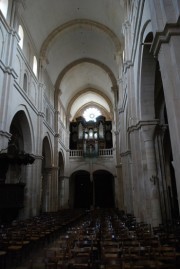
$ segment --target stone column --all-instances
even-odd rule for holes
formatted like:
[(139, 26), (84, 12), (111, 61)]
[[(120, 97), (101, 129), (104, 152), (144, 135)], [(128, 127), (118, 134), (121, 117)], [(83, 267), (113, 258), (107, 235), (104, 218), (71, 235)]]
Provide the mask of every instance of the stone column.
[(46, 200), (45, 198), (46, 204), (45, 203), (46, 208), (46, 212), (50, 212), (51, 210), (51, 194), (52, 178), (52, 174), (51, 169), (48, 169), (46, 176)]
[(36, 159), (34, 163), (33, 180), (33, 194), (32, 192), (33, 198), (33, 215), (38, 215), (41, 209), (40, 207), (43, 205), (41, 205), (42, 197), (42, 170), (41, 172), (42, 158), (44, 157), (40, 156), (37, 156), (36, 154), (35, 159)]
[(176, 181), (178, 197), (180, 207), (180, 154), (180, 126), (179, 122), (180, 116), (180, 90), (179, 92), (180, 86), (179, 72), (180, 68), (180, 56), (179, 52), (180, 42), (180, 28), (178, 24), (170, 25), (172, 24), (167, 24), (165, 29), (161, 32), (156, 35), (152, 46), (151, 50), (154, 55), (154, 57), (158, 57), (159, 64), (161, 73), (163, 87), (166, 106), (169, 129), (170, 134), (173, 157), (173, 164), (175, 172)]
[(63, 204), (64, 192), (64, 176), (59, 176), (58, 181), (58, 209), (59, 209), (63, 208)]
[(51, 191), (52, 185), (52, 172), (51, 168), (46, 168), (48, 169), (44, 169), (43, 174), (42, 182), (43, 186), (42, 191), (42, 211), (45, 212), (50, 212), (52, 209), (51, 196), (52, 198), (52, 189)]
[(147, 166), (145, 182), (146, 195), (147, 199), (146, 201), (147, 205), (147, 222), (152, 224), (152, 226), (158, 226), (161, 222), (161, 218), (160, 203), (158, 190), (157, 177), (156, 162), (155, 155), (155, 151), (153, 137), (156, 125), (156, 124), (149, 124), (142, 126), (142, 128), (144, 141), (144, 145), (146, 154), (146, 162)]
[(120, 210), (124, 210), (124, 186), (122, 172), (122, 164), (118, 164), (116, 167), (117, 171), (117, 176), (114, 176), (115, 186), (115, 206), (119, 208)]
[(60, 178), (61, 184), (59, 192), (60, 198), (60, 204), (61, 202), (60, 207), (63, 208), (69, 208), (69, 201), (70, 203), (69, 198), (69, 177), (65, 176), (61, 176)]
[(159, 125), (158, 131), (156, 135), (156, 139), (157, 155), (158, 155), (157, 160), (159, 163), (158, 179), (159, 187), (160, 198), (162, 217), (162, 223), (166, 223), (167, 222), (172, 218), (171, 211), (171, 207), (169, 199), (168, 185), (167, 184), (168, 179), (168, 175), (166, 175), (166, 165), (164, 153), (164, 147), (163, 143), (164, 139), (164, 136), (168, 128), (168, 126), (166, 125), (161, 125), (160, 127)]
[(25, 219), (33, 216), (33, 209), (32, 211), (33, 205), (33, 201), (32, 203), (33, 197), (33, 186), (32, 182), (33, 174), (33, 165), (30, 165), (30, 164), (26, 166), (24, 170), (23, 180), (25, 184), (24, 195), (24, 207), (21, 213), (20, 214), (20, 219), (21, 217)]
[(58, 209), (58, 167), (53, 167), (52, 170), (51, 188), (51, 211), (57, 211)]
[(69, 208), (69, 177), (65, 176), (64, 176), (64, 200), (63, 198), (64, 202), (64, 208)]

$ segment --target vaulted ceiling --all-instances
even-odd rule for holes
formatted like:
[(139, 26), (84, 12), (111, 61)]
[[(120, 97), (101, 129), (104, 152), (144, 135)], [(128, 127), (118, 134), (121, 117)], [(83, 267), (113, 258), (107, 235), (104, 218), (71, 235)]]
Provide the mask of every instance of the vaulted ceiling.
[[(25, 5), (22, 13), (22, 17), (26, 26), (30, 33), (36, 49), (43, 62), (45, 67), (54, 86), (61, 90), (61, 100), (65, 109), (68, 109), (74, 116), (84, 103), (82, 98), (85, 98), (85, 93), (88, 93), (87, 102), (102, 106), (107, 111), (112, 111), (114, 100), (114, 94), (111, 88), (117, 86), (117, 82), (121, 71), (123, 46), (122, 25), (124, 21), (124, 0), (29, 0), (25, 0)], [(100, 98), (101, 93), (103, 98)], [(79, 95), (82, 95), (80, 99)]]

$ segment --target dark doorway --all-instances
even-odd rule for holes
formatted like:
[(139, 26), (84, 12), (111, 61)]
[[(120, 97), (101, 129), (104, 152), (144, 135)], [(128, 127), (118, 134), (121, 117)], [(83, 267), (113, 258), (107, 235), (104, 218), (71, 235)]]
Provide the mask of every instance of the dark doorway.
[(90, 180), (90, 175), (88, 172), (84, 171), (78, 171), (74, 176), (74, 184), (75, 182), (74, 189), (75, 190), (74, 197), (74, 207), (77, 208), (87, 208), (89, 209), (92, 203), (92, 184)]
[(99, 170), (99, 171), (94, 172), (93, 176), (94, 184), (94, 195), (95, 207), (99, 207), (103, 208), (114, 207), (114, 178), (112, 174), (108, 172), (103, 170)]

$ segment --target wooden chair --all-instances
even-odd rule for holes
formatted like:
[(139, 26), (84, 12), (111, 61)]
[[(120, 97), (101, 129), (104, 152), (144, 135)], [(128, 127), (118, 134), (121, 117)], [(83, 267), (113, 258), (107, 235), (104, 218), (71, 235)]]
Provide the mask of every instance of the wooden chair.
[(48, 269), (56, 269), (58, 260), (57, 261), (56, 251), (51, 249), (47, 249), (46, 251), (45, 249), (45, 259), (44, 257), (45, 264), (45, 268)]
[(71, 259), (69, 266), (70, 264), (70, 268), (77, 269), (85, 269), (90, 268), (90, 263), (89, 259), (86, 258), (88, 257), (73, 257), (75, 258)]
[(159, 260), (159, 268), (164, 268), (172, 269), (176, 268), (176, 251), (175, 247), (169, 246), (161, 246), (157, 248), (154, 248), (154, 257), (158, 262)]

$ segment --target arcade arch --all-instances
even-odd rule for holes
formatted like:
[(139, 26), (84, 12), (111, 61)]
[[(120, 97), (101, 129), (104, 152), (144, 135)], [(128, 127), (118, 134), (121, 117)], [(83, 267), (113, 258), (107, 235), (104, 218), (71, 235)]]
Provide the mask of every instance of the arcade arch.
[(114, 176), (109, 172), (105, 170), (95, 170), (91, 176), (90, 171), (80, 170), (75, 172), (70, 176), (70, 206), (74, 208), (82, 208), (82, 207), (90, 209), (91, 208), (97, 207), (104, 208), (111, 207), (111, 208), (115, 206), (114, 195)]

